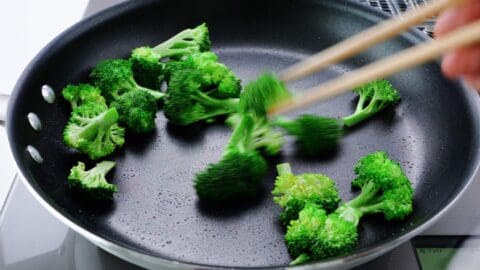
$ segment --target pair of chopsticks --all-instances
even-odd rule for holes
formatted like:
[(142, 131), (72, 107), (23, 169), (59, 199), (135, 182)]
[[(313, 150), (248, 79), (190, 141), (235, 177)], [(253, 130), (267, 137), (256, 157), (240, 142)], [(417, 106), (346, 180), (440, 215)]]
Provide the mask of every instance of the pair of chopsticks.
[[(307, 90), (305, 94), (296, 96), (271, 108), (269, 112), (270, 115), (282, 113), (312, 104), (344, 93), (355, 87), (373, 80), (380, 79), (434, 59), (452, 49), (467, 46), (480, 41), (480, 21), (469, 24), (440, 38), (423, 43), (344, 74), (319, 86)], [(394, 17), (351, 37), (288, 68), (280, 74), (280, 79), (286, 83), (309, 75), (337, 62), (344, 60), (365, 50), (372, 46), (395, 36), (430, 17), (437, 15), (446, 9), (462, 3), (467, 0), (436, 0), (417, 9), (405, 12), (402, 17)]]

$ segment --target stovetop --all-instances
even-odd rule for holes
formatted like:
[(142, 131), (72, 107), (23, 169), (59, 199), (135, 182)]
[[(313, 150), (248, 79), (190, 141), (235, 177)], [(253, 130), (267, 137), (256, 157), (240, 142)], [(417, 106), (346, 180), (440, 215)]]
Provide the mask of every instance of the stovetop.
[[(76, 270), (133, 269), (142, 269), (113, 256), (97, 247), (81, 236), (71, 230), (55, 218), (35, 200), (22, 184), (20, 179), (15, 177), (7, 195), (5, 206), (0, 203), (0, 269), (9, 270), (37, 269), (42, 270), (72, 269)], [(392, 269), (396, 270), (409, 269), (476, 269), (480, 262), (480, 214), (479, 200), (477, 194), (480, 189), (480, 177), (473, 184), (457, 204), (435, 225), (421, 235), (380, 257), (358, 268), (359, 269)], [(396, 15), (409, 8), (415, 8), (417, 4), (425, 1), (401, 0), (392, 1), (374, 0), (357, 0)], [(88, 3), (85, 15), (86, 16), (123, 0), (93, 0)], [(435, 22), (431, 20), (418, 27), (430, 35)], [(0, 146), (4, 147), (4, 139), (0, 137)], [(450, 260), (450, 267), (446, 266)]]

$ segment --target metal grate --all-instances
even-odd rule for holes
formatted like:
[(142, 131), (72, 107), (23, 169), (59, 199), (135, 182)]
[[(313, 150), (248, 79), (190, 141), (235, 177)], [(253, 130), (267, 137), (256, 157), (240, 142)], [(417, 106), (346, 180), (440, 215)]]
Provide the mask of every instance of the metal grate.
[[(393, 15), (398, 15), (407, 10), (416, 8), (421, 5), (427, 2), (431, 2), (433, 0), (357, 0), (360, 2), (371, 6)], [(417, 27), (432, 37), (435, 23), (435, 18), (431, 18)]]

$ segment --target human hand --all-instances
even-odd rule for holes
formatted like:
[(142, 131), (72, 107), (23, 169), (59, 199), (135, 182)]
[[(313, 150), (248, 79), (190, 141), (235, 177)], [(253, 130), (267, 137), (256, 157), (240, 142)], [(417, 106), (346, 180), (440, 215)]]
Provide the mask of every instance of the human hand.
[[(480, 43), (472, 46), (463, 48), (456, 49), (444, 55), (442, 62), (442, 72), (449, 78), (456, 78), (463, 77), (468, 84), (480, 91)], [(435, 37), (439, 37), (459, 27), (480, 19), (480, 0), (471, 0), (460, 6), (449, 9), (440, 15), (435, 26)]]

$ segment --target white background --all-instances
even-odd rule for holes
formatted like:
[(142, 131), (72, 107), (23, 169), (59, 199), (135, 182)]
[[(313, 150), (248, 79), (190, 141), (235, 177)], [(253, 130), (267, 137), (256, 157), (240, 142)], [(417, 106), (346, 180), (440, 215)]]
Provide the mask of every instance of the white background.
[[(14, 86), (17, 79), (23, 70), (37, 53), (43, 47), (53, 38), (67, 28), (82, 18), (82, 17), (89, 0), (15, 0), (11, 1), (1, 0), (0, 6), (0, 52), (0, 93), (10, 93)], [(5, 130), (0, 127), (0, 208), (1, 210), (7, 192), (13, 179), (16, 169), (8, 147)]]

